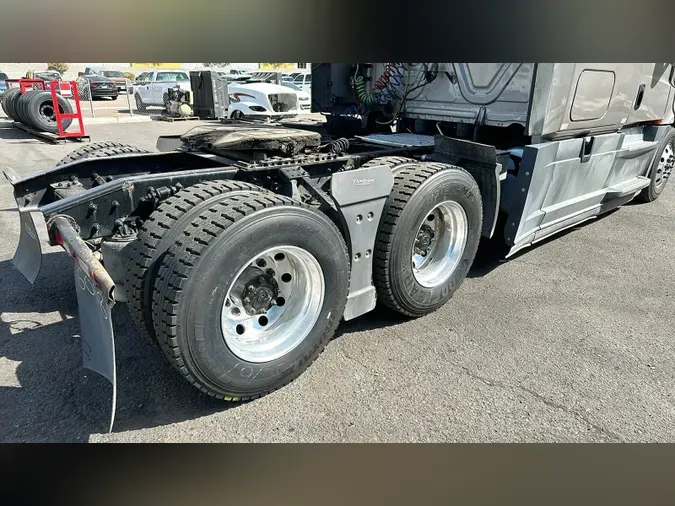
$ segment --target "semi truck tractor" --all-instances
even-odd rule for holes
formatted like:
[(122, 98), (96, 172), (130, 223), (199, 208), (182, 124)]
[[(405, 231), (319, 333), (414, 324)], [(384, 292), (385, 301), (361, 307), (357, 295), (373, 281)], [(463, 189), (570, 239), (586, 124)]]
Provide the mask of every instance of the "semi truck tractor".
[(152, 340), (184, 379), (204, 394), (228, 401), (254, 399), (280, 388), (299, 376), (322, 352), (342, 319), (366, 318), (378, 303), (410, 318), (422, 317), (451, 301), (472, 265), (480, 240), (502, 245), (507, 257), (543, 239), (636, 199), (648, 203), (660, 197), (675, 164), (674, 88), (673, 63), (364, 63), (312, 65), (312, 109), (325, 115), (325, 123), (294, 121), (292, 125), (225, 120), (201, 124), (179, 136), (160, 136), (155, 153), (112, 142), (85, 145), (49, 169), (20, 177), (8, 168), (22, 228), (14, 264), (33, 283), (41, 266), (41, 246), (34, 220), (45, 220), (50, 245), (61, 245), (73, 259), (85, 366), (102, 374), (115, 385), (115, 351), (111, 310), (114, 303), (126, 303), (141, 334)]

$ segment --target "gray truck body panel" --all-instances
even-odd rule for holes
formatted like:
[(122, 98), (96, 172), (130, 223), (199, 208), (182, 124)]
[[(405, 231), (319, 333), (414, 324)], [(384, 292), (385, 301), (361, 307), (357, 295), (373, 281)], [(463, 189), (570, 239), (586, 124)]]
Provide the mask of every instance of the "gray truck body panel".
[[(501, 210), (507, 217), (503, 236), (511, 248), (510, 255), (555, 233), (592, 218), (632, 200), (641, 190), (650, 184), (649, 170), (660, 142), (672, 127), (665, 126), (638, 126), (625, 129), (618, 133), (598, 135), (593, 137), (559, 140), (525, 146), (519, 169), (516, 174), (508, 174), (503, 184), (502, 194), (506, 196), (501, 203)], [(591, 148), (586, 150), (588, 154), (582, 157), (585, 142), (592, 142)]]
[[(402, 115), (408, 118), (449, 122), (476, 123), (494, 126), (523, 125), (528, 135), (551, 138), (568, 137), (586, 131), (594, 132), (617, 130), (626, 126), (652, 121), (673, 122), (673, 91), (670, 81), (673, 64), (665, 63), (439, 63), (437, 79), (410, 95), (406, 101)], [(373, 64), (373, 75), (378, 76), (384, 69), (384, 64)], [(640, 93), (642, 98), (638, 109), (634, 107)]]

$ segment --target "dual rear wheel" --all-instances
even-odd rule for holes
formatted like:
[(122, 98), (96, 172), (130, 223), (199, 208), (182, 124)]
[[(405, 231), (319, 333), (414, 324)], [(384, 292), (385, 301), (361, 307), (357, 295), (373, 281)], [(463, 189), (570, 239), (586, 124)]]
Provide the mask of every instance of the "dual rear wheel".
[[(343, 313), (349, 289), (350, 267), (348, 248), (339, 229), (325, 214), (247, 183), (232, 181), (210, 181), (193, 186), (164, 201), (145, 223), (130, 249), (126, 286), (132, 315), (142, 330), (158, 343), (172, 363), (191, 384), (209, 395), (227, 400), (253, 399), (277, 389), (299, 376), (319, 355), (333, 335)], [(457, 167), (397, 158), (375, 159), (370, 165), (390, 165), (395, 174), (395, 186), (384, 210), (373, 254), (374, 280), (381, 303), (413, 318), (434, 311), (450, 299), (469, 269), (478, 245), (482, 217), (479, 190), (470, 175)]]

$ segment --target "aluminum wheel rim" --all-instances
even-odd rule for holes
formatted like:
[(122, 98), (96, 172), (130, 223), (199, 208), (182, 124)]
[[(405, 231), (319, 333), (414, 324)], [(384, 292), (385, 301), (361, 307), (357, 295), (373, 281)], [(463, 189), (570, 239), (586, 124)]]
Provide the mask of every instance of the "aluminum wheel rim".
[(437, 287), (449, 279), (459, 264), (463, 255), (467, 240), (468, 232), (468, 222), (466, 213), (460, 204), (454, 201), (446, 201), (435, 206), (418, 227), (412, 251), (413, 274), (417, 282), (424, 287), (431, 288)]
[[(248, 362), (259, 363), (272, 361), (289, 353), (305, 339), (316, 323), (325, 298), (325, 283), (321, 266), (314, 256), (302, 248), (291, 246), (279, 246), (265, 251), (255, 256), (239, 270), (228, 290), (221, 312), (221, 327), (226, 344), (237, 357)], [(259, 279), (259, 275), (275, 279), (278, 288), (277, 295), (264, 313), (251, 315), (247, 312), (241, 287), (253, 280)]]
[(656, 188), (659, 189), (664, 185), (670, 175), (675, 164), (675, 152), (673, 148), (673, 143), (669, 143), (665, 146), (655, 172), (654, 183)]

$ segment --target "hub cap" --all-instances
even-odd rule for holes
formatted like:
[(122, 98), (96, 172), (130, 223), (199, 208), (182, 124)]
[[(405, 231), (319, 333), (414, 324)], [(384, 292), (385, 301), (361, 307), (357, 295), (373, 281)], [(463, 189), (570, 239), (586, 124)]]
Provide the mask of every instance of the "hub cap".
[(53, 105), (50, 100), (50, 102), (42, 103), (39, 107), (39, 113), (42, 118), (48, 122), (55, 122), (56, 118), (55, 111)]
[(433, 288), (442, 284), (450, 278), (460, 261), (466, 245), (468, 230), (468, 221), (464, 209), (456, 201), (446, 201), (433, 208), (420, 225), (413, 245), (412, 258), (413, 271), (415, 278), (420, 285), (429, 288)]
[(675, 165), (675, 154), (672, 143), (668, 143), (665, 147), (655, 171), (654, 182), (656, 189), (659, 189), (664, 186), (670, 175)]
[(269, 362), (287, 354), (303, 341), (315, 325), (322, 307), (325, 294), (325, 283), (322, 270), (316, 258), (304, 249), (293, 246), (281, 246), (263, 252), (252, 259), (238, 272), (228, 291), (221, 313), (221, 327), (226, 344), (235, 355), (245, 361), (256, 363)]

